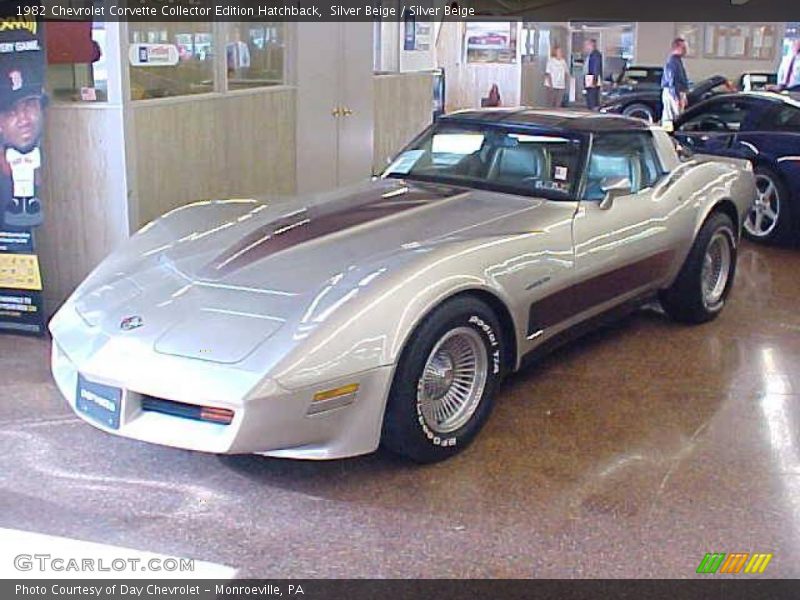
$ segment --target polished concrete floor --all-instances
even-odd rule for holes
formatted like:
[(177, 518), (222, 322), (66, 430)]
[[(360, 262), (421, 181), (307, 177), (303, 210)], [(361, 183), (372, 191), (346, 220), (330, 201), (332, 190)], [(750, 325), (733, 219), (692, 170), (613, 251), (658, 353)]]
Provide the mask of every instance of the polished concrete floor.
[(340, 462), (310, 463), (252, 457), (218, 457), (154, 446), (105, 435), (75, 418), (58, 395), (48, 375), (48, 345), (44, 340), (0, 336), (0, 527), (48, 534), (203, 560), (235, 568), (240, 576), (351, 577), (691, 577), (706, 552), (773, 552), (765, 577), (800, 577), (800, 250), (743, 246), (738, 277), (728, 308), (715, 323), (693, 328), (673, 324), (655, 311), (644, 311), (561, 350), (505, 383), (494, 414), (474, 445), (452, 461), (426, 467), (412, 466), (384, 453)]

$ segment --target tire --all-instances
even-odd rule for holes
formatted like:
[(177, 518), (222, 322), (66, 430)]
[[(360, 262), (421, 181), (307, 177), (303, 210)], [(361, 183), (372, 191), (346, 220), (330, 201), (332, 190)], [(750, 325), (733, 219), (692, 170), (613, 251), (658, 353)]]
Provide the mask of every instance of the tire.
[[(391, 451), (419, 463), (433, 463), (449, 458), (467, 447), (483, 426), (492, 409), (494, 392), (502, 376), (505, 353), (499, 320), (488, 305), (475, 297), (461, 296), (447, 301), (432, 311), (415, 330), (400, 357), (391, 388), (384, 418), (382, 444)], [(467, 366), (474, 364), (473, 376)]]
[(623, 116), (638, 118), (652, 124), (655, 120), (655, 115), (653, 109), (648, 105), (641, 103), (634, 103), (624, 108), (622, 112)]
[(727, 214), (716, 212), (709, 217), (700, 230), (685, 262), (671, 287), (661, 292), (660, 297), (662, 306), (670, 317), (677, 321), (692, 324), (698, 324), (710, 321), (717, 317), (724, 307), (735, 277), (737, 253), (737, 238), (732, 220)]
[(792, 239), (796, 224), (789, 199), (788, 189), (781, 177), (767, 167), (759, 166), (755, 170), (756, 183), (758, 190), (758, 196), (754, 201), (753, 206), (746, 216), (743, 226), (744, 236), (753, 241), (774, 244), (780, 244), (787, 243)]

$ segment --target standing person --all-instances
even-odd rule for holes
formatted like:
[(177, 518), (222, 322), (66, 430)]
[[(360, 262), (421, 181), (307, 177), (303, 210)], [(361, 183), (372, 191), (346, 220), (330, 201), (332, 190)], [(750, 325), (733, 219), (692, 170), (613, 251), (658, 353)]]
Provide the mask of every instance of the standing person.
[(674, 127), (673, 123), (685, 109), (687, 105), (687, 94), (689, 87), (688, 79), (683, 62), (683, 58), (687, 52), (687, 44), (683, 38), (676, 38), (672, 43), (671, 53), (665, 65), (661, 81), (662, 93), (662, 103), (663, 107), (661, 121), (663, 127), (668, 131), (672, 131)]
[(554, 47), (547, 62), (545, 74), (545, 86), (547, 89), (547, 106), (557, 108), (562, 107), (568, 79), (568, 66), (565, 59), (563, 50), (559, 47)]
[(597, 48), (597, 39), (589, 39), (585, 44), (584, 49), (585, 53), (584, 70), (584, 85), (586, 93), (586, 99), (588, 110), (598, 110), (600, 103), (600, 92), (602, 83), (603, 69), (603, 58), (601, 53)]
[(777, 84), (780, 90), (788, 89), (800, 86), (800, 37), (793, 40), (789, 53), (781, 62), (777, 75)]

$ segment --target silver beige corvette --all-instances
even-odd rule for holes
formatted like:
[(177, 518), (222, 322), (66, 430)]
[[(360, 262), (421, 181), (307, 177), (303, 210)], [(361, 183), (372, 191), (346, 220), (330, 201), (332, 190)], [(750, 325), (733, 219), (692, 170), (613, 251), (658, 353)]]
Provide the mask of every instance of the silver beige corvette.
[(104, 262), (80, 286), (52, 320), (52, 367), (57, 385), (79, 416), (107, 432), (159, 444), (217, 453), (254, 453), (297, 458), (330, 459), (372, 452), (381, 444), (414, 460), (427, 463), (449, 457), (467, 445), (487, 421), (499, 379), (520, 368), (525, 359), (560, 342), (594, 322), (657, 298), (671, 317), (690, 324), (712, 320), (722, 309), (733, 283), (742, 218), (756, 194), (751, 166), (744, 161), (679, 156), (665, 132), (624, 117), (515, 109), (463, 112), (442, 118), (401, 153), (381, 178), (323, 197), (276, 201), (240, 200), (201, 202), (173, 211), (144, 228)]

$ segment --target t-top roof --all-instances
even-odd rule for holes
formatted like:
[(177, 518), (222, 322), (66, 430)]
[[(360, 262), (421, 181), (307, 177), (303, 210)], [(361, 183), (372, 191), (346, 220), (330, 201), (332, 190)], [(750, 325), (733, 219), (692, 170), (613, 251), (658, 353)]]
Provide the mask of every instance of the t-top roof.
[(553, 110), (526, 108), (489, 108), (491, 109), (465, 110), (445, 115), (440, 118), (440, 122), (484, 122), (488, 124), (501, 124), (509, 126), (530, 126), (543, 128), (581, 132), (636, 131), (649, 131), (650, 125), (639, 119), (617, 115), (603, 114), (578, 110)]

